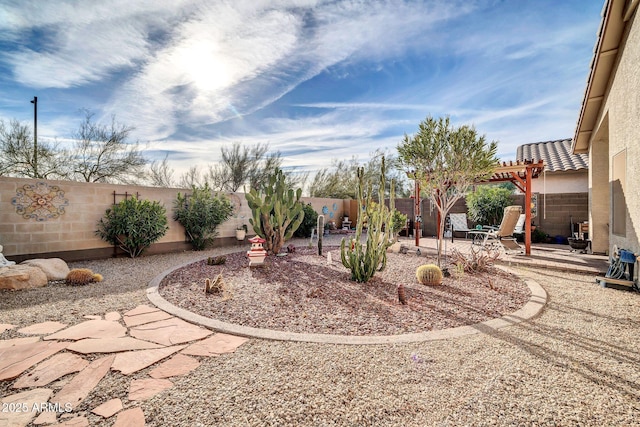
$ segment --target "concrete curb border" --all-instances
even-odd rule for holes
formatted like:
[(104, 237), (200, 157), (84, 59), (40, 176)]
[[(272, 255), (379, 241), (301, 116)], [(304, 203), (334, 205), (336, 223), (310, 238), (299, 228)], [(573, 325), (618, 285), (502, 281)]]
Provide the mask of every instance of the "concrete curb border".
[[(547, 301), (547, 293), (537, 282), (530, 280), (524, 280), (531, 292), (530, 300), (521, 308), (513, 313), (476, 324), (440, 330), (398, 335), (374, 336), (358, 336), (296, 333), (270, 330), (232, 324), (202, 316), (176, 306), (167, 301), (159, 294), (158, 289), (163, 278), (172, 272), (197, 261), (192, 261), (170, 268), (154, 278), (147, 287), (147, 297), (151, 303), (160, 309), (184, 320), (199, 325), (224, 333), (246, 337), (273, 340), (331, 344), (356, 345), (369, 345), (402, 343), (423, 342), (455, 338), (480, 333), (484, 333), (510, 326), (529, 320), (535, 317), (541, 312)], [(515, 274), (513, 270), (500, 266), (502, 270)]]

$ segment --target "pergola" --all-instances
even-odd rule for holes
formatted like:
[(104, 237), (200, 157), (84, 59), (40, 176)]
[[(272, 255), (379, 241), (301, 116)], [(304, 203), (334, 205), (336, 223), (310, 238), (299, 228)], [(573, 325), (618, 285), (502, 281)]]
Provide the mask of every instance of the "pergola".
[[(539, 177), (544, 168), (544, 162), (541, 160), (536, 161), (530, 160), (519, 161), (502, 162), (500, 166), (496, 167), (492, 176), (488, 179), (478, 182), (478, 184), (486, 183), (505, 182), (512, 182), (525, 196), (525, 255), (530, 256), (531, 252), (531, 220), (532, 180)], [(415, 189), (414, 212), (418, 212), (420, 204), (419, 194), (420, 188), (418, 180), (415, 180)], [(418, 229), (419, 225), (416, 221), (415, 226), (416, 245), (419, 245)], [(410, 177), (416, 178), (414, 173), (406, 173)], [(440, 219), (438, 211), (438, 224)], [(442, 239), (442, 236), (437, 237)]]
[(532, 160), (526, 160), (522, 161), (514, 161), (504, 162), (496, 168), (493, 174), (488, 180), (481, 181), (478, 183), (512, 182), (525, 196), (524, 208), (525, 214), (525, 255), (530, 256), (531, 252), (531, 220), (532, 180), (539, 177), (540, 173), (544, 170), (544, 164), (543, 160), (536, 161)]

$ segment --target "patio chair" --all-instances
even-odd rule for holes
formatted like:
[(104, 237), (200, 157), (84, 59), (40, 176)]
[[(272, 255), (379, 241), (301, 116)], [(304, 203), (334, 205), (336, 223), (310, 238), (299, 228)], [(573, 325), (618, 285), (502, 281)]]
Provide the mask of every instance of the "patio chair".
[(451, 231), (451, 238), (453, 243), (454, 233), (457, 232), (465, 232), (465, 238), (467, 238), (468, 234), (471, 230), (468, 228), (467, 217), (466, 213), (450, 213), (449, 215)]
[(521, 216), (522, 208), (519, 206), (509, 206), (504, 209), (503, 217), (498, 230), (478, 231), (471, 231), (474, 245), (480, 245), (482, 249), (490, 250), (509, 251), (521, 251), (522, 249), (513, 236), (518, 222)]
[(525, 223), (526, 218), (526, 214), (520, 214), (513, 233), (515, 235), (520, 235), (525, 233), (524, 225)]

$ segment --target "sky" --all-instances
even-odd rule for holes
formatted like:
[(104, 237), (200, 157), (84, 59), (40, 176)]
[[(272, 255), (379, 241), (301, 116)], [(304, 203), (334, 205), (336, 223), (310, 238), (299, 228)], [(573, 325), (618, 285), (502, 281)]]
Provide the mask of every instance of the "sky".
[(281, 153), (284, 168), (313, 172), (333, 162), (356, 157), (364, 162), (378, 148), (394, 155), (405, 134), (412, 135), (427, 116), (449, 117), (455, 126), (471, 125), (489, 141), (498, 141), (498, 156), (503, 160), (515, 160), (517, 145), (573, 137), (583, 98), (604, 0), (343, 0), (73, 0), (0, 0), (0, 119), (33, 124), (33, 97), (38, 96), (38, 140), (70, 141), (84, 117), (83, 108), (92, 111), (97, 122), (108, 124), (114, 114), (118, 122), (135, 128), (132, 139), (140, 141), (147, 159), (160, 161), (166, 157), (178, 176), (192, 166), (206, 167), (220, 160), (220, 148), (238, 141), (244, 145), (264, 143)]

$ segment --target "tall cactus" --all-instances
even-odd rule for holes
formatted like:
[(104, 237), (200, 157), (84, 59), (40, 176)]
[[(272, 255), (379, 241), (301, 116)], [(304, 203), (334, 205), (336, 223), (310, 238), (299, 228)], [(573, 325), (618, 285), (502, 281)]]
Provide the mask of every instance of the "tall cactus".
[[(341, 259), (343, 265), (351, 270), (351, 279), (358, 282), (367, 282), (378, 271), (384, 270), (387, 260), (386, 249), (393, 244), (392, 238), (394, 226), (393, 222), (394, 200), (393, 182), (391, 183), (390, 204), (388, 209), (384, 203), (384, 193), (386, 181), (385, 176), (386, 171), (384, 158), (382, 158), (380, 181), (378, 196), (378, 203), (373, 202), (371, 183), (368, 183), (365, 199), (364, 169), (359, 167), (357, 172), (358, 180), (358, 186), (357, 190), (358, 204), (361, 208), (357, 221), (355, 236), (347, 241), (344, 237), (341, 242)], [(365, 245), (361, 243), (364, 221), (367, 222), (367, 235)]]
[(279, 253), (286, 240), (290, 239), (303, 221), (304, 215), (303, 204), (300, 200), (302, 189), (294, 190), (286, 186), (286, 177), (280, 169), (276, 169), (262, 188), (257, 190), (252, 188), (245, 196), (253, 215), (249, 220), (255, 232), (266, 240), (265, 247), (268, 253), (273, 254)]

